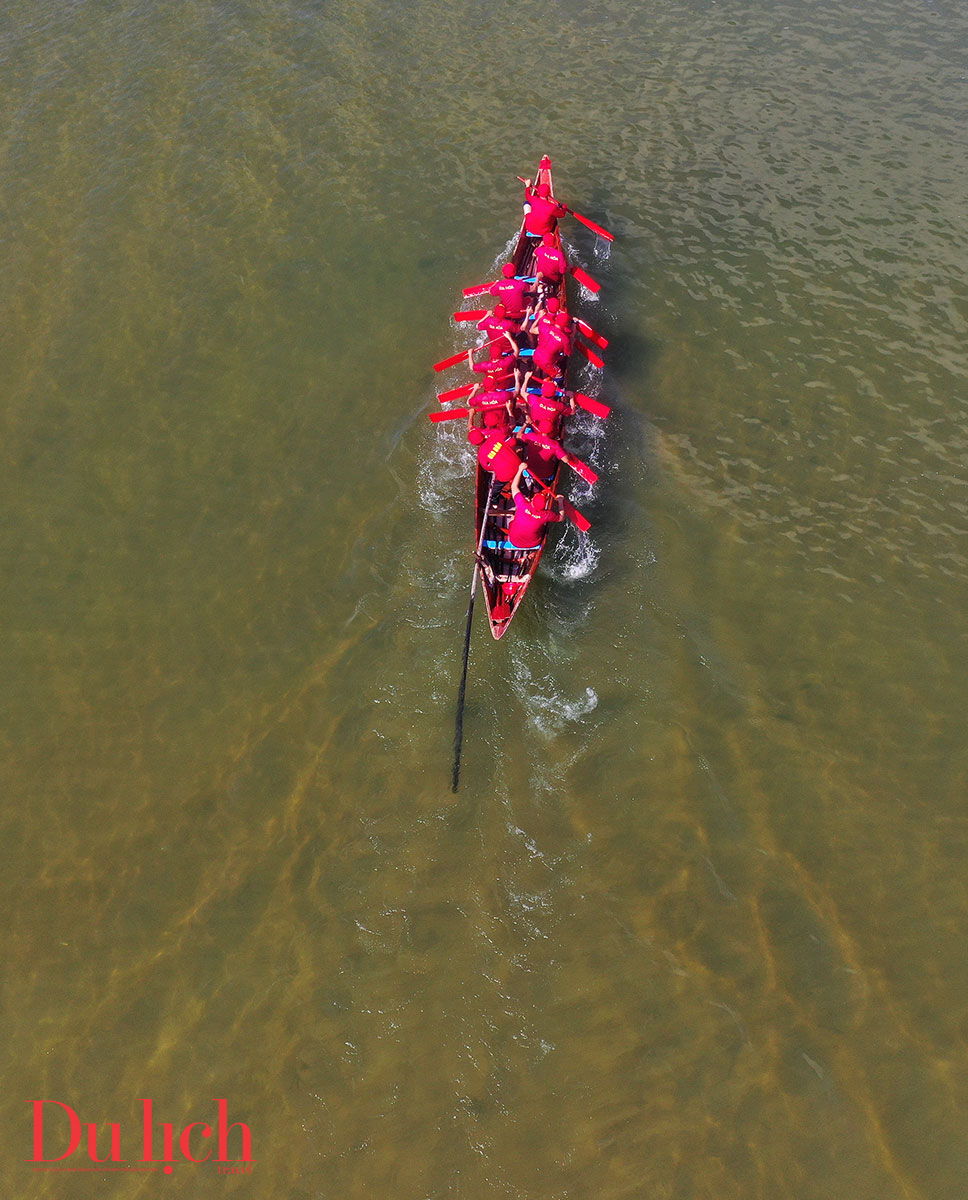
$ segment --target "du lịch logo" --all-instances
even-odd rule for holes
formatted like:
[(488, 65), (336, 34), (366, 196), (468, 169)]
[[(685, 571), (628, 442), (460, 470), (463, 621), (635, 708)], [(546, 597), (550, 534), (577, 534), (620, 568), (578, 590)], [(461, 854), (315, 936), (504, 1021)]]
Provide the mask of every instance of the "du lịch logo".
[(253, 1163), (251, 1128), (243, 1121), (229, 1122), (227, 1099), (215, 1097), (216, 1113), (214, 1121), (193, 1120), (176, 1132), (174, 1124), (156, 1121), (153, 1099), (138, 1098), (140, 1120), (124, 1127), (118, 1122), (85, 1123), (72, 1106), (59, 1100), (28, 1100), (31, 1111), (32, 1156), (26, 1160), (37, 1172), (119, 1172), (172, 1174), (177, 1164), (216, 1165), (220, 1174), (252, 1174)]

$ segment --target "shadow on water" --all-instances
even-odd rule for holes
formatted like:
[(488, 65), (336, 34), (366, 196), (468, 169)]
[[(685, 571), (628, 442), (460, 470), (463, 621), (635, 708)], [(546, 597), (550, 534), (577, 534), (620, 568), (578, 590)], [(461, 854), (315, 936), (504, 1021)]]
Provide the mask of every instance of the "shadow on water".
[[(650, 384), (659, 352), (657, 343), (637, 332), (628, 307), (634, 293), (622, 283), (625, 274), (610, 269), (611, 254), (603, 261), (596, 251), (599, 241), (591, 235), (576, 240), (580, 260), (602, 285), (597, 302), (590, 303), (586, 294), (575, 305), (576, 311), (610, 340), (604, 355), (606, 367), (589, 381), (584, 370), (572, 374), (571, 387), (588, 392), (608, 404), (612, 411), (604, 422), (587, 414), (579, 417), (567, 441), (568, 447), (594, 467), (601, 477), (590, 494), (580, 487), (572, 499), (593, 524), (589, 535), (594, 543), (594, 565), (584, 574), (554, 572), (547, 580), (552, 604), (566, 623), (579, 622), (606, 579), (614, 582), (628, 576), (642, 562), (639, 555), (625, 553), (633, 521), (641, 523), (641, 495), (655, 483), (659, 453), (656, 432), (647, 415)], [(636, 400), (631, 400), (625, 381), (634, 381)]]

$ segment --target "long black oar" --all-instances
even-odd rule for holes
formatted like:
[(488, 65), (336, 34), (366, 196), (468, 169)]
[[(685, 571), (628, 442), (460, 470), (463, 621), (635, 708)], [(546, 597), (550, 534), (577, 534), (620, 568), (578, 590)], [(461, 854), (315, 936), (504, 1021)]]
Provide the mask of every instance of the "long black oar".
[(457, 704), (454, 749), (454, 758), (452, 780), (452, 792), (456, 794), (459, 787), (460, 763), (463, 735), (463, 712), (464, 708), (474, 605), (478, 578), (480, 571), (480, 558), (488, 516), (496, 480), (492, 475), (482, 519), (481, 530), (475, 554), (475, 559), (469, 601), (463, 651), (463, 664)]

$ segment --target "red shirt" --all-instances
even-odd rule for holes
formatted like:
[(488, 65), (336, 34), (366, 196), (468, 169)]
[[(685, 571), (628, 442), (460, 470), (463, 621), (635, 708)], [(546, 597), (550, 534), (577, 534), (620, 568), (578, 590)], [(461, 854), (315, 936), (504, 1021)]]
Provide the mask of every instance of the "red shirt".
[(557, 379), (564, 370), (564, 366), (559, 355), (552, 350), (544, 350), (540, 348), (535, 350), (534, 358), (530, 360), (534, 365), (535, 371), (540, 371), (547, 379)]
[[(492, 314), (488, 314), (478, 323), (477, 328), (486, 334), (489, 339), (499, 338), (505, 332), (510, 333), (513, 338), (520, 330), (517, 324), (506, 317), (502, 318), (497, 317)], [(510, 347), (507, 340), (502, 337), (501, 342), (506, 350)]]
[(556, 462), (567, 453), (560, 442), (531, 430), (526, 429), (520, 435), (520, 440), (525, 443), (527, 465), (531, 472), (544, 480), (554, 473)]
[(558, 218), (565, 215), (567, 207), (551, 197), (544, 198), (530, 193), (525, 204), (530, 206), (530, 212), (526, 212), (525, 219), (525, 233), (534, 236), (542, 236), (546, 233), (553, 232)]
[(514, 355), (508, 354), (497, 358), (492, 358), (479, 363), (474, 363), (472, 368), (474, 372), (485, 374), (485, 386), (490, 390), (499, 390), (506, 387), (514, 387), (514, 365), (516, 360)]
[(510, 394), (507, 390), (489, 389), (480, 393), (469, 402), (469, 407), (484, 410), (506, 407)]
[(555, 316), (543, 313), (532, 325), (530, 330), (531, 334), (540, 340), (543, 331), (555, 324)]
[(569, 331), (564, 330), (553, 322), (542, 319), (537, 324), (538, 346), (543, 358), (550, 354), (557, 354), (570, 355), (573, 348), (573, 334)]
[(555, 247), (542, 245), (535, 251), (535, 264), (536, 272), (553, 280), (560, 278), (565, 271), (567, 266), (565, 258), (561, 251)]
[(483, 410), (483, 426), (508, 431), (510, 427), (510, 417), (507, 410), (507, 405), (510, 393), (506, 391), (491, 390), (480, 393), (469, 405), (472, 409)]
[(505, 407), (493, 408), (485, 410), (483, 414), (483, 427), (496, 429), (506, 433), (510, 432), (511, 426), (511, 420)]
[(514, 438), (505, 439), (499, 429), (486, 429), (483, 441), (478, 448), (478, 461), (483, 470), (492, 472), (499, 483), (508, 483), (515, 477), (522, 461), (514, 448)]
[(491, 286), (490, 293), (503, 303), (509, 316), (520, 318), (527, 309), (527, 295), (529, 285), (522, 280), (512, 279), (501, 279)]
[(485, 387), (491, 390), (504, 390), (509, 393), (514, 390), (515, 382), (513, 371), (510, 373), (500, 370), (493, 373), (486, 374), (484, 381)]
[(515, 514), (510, 523), (507, 532), (507, 540), (517, 547), (523, 549), (534, 547), (540, 542), (547, 524), (560, 521), (562, 516), (554, 510), (541, 509), (533, 507), (532, 502), (519, 492), (514, 498)]
[(543, 419), (556, 420), (568, 410), (568, 406), (553, 397), (545, 397), (540, 394), (529, 394), (528, 399), (529, 414), (532, 420), (539, 420)]

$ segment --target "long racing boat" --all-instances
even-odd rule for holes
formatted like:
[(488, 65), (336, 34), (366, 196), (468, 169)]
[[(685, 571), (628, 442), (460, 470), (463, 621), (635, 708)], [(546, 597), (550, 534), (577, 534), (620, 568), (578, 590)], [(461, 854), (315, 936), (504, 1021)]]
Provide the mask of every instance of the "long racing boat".
[[(478, 561), (490, 629), (494, 639), (500, 639), (507, 630), (537, 570), (551, 526), (546, 526), (539, 543), (532, 549), (517, 549), (506, 539), (507, 528), (515, 511), (509, 488), (492, 487), (492, 476), (478, 463), (476, 469), (475, 537), (479, 546)], [(533, 277), (535, 241), (525, 234), (525, 223), (523, 219), (512, 259), (517, 277)], [(553, 197), (554, 189), (550, 160), (549, 166), (539, 168), (534, 184), (547, 183)], [(556, 291), (560, 311), (568, 311), (564, 274)], [(559, 465), (550, 484), (553, 491), (557, 492), (561, 469)], [(563, 250), (560, 233), (556, 227), (554, 234), (556, 249)]]
[[(484, 595), (490, 630), (495, 639), (500, 639), (508, 629), (536, 573), (552, 524), (546, 524), (536, 545), (521, 549), (508, 540), (508, 528), (516, 512), (510, 485), (502, 485), (481, 464), (479, 456), (475, 474), (475, 527), (476, 567)], [(567, 397), (573, 411), (572, 397), (577, 396), (580, 405), (601, 416), (607, 415), (608, 407), (588, 396), (567, 391), (568, 361), (578, 349), (595, 365), (601, 367), (603, 361), (576, 336), (579, 329), (601, 346), (608, 344), (583, 322), (577, 321), (572, 352), (560, 365), (558, 396)], [(545, 283), (538, 299), (543, 307), (552, 296), (557, 301), (558, 311), (569, 315), (567, 279), (570, 274), (595, 291), (599, 286), (577, 266), (569, 263), (556, 220), (552, 232), (554, 246), (563, 256), (568, 267), (555, 285)], [(524, 216), (511, 257), (516, 278), (532, 282), (535, 277), (535, 253), (541, 239), (526, 232), (528, 216)], [(551, 161), (545, 155), (532, 182), (525, 195), (535, 195), (541, 184), (547, 185), (550, 199), (555, 200)], [(526, 422), (526, 396), (522, 395), (508, 434), (513, 442)], [(538, 487), (557, 495), (562, 469), (558, 459), (552, 477), (534, 481)], [(552, 435), (559, 444), (566, 436), (570, 411), (565, 411)], [(565, 513), (581, 528), (588, 529), (588, 522), (562, 498)], [(443, 402), (471, 393), (470, 385), (440, 395)], [(573, 214), (583, 223), (610, 240), (612, 235), (586, 218)], [(523, 348), (518, 363), (524, 373), (534, 348)], [(585, 472), (585, 478), (598, 478), (570, 455), (563, 460)], [(437, 370), (457, 363), (467, 356), (458, 354), (436, 366)], [(468, 412), (468, 430), (482, 418), (471, 408)], [(489, 285), (465, 289), (465, 295), (482, 295)], [(452, 413), (431, 413), (431, 419), (445, 419)], [(479, 313), (459, 313), (457, 319), (477, 317)]]

